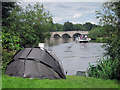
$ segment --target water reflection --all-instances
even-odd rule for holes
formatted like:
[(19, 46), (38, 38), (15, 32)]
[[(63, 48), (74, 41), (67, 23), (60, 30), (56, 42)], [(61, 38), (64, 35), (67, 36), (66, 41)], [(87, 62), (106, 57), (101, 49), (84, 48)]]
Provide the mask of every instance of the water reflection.
[(52, 51), (52, 52), (56, 54), (56, 55), (61, 61), (63, 65), (64, 70), (68, 72), (68, 75), (75, 75), (77, 71), (84, 71), (88, 68), (89, 64), (89, 62), (91, 63), (95, 63), (95, 62), (97, 59), (98, 58), (102, 56), (103, 50), (101, 47), (102, 43), (79, 43), (73, 42), (75, 41), (71, 38), (66, 39), (62, 38), (58, 38), (56, 39), (53, 38), (49, 39), (47, 42), (46, 40), (46, 44), (45, 48)]
[(74, 41), (73, 38), (48, 38), (50, 39), (46, 40), (46, 45), (51, 46), (58, 45), (64, 43), (73, 42)]

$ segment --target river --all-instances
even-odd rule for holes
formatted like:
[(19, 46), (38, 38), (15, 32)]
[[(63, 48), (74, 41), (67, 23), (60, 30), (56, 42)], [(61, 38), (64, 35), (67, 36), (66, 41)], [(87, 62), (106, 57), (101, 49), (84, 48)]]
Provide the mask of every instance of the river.
[(98, 59), (99, 58), (103, 56), (104, 49), (101, 46), (104, 44), (102, 43), (91, 43), (93, 42), (85, 43), (77, 43), (71, 38), (65, 39), (61, 38), (57, 39), (51, 38), (51, 39), (46, 41), (45, 46), (46, 49), (51, 51), (60, 59), (65, 72), (67, 71), (67, 75), (75, 75), (77, 71), (87, 71), (85, 70), (89, 67), (89, 63), (92, 64), (96, 64), (96, 62)]

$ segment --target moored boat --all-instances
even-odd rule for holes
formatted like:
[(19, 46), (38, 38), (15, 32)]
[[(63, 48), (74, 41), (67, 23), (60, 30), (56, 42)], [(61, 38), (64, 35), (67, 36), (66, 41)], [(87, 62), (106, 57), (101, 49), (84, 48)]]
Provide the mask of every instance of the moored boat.
[(80, 37), (76, 37), (75, 41), (81, 43), (88, 43), (91, 39), (92, 38), (88, 38), (86, 34), (83, 38), (82, 35)]

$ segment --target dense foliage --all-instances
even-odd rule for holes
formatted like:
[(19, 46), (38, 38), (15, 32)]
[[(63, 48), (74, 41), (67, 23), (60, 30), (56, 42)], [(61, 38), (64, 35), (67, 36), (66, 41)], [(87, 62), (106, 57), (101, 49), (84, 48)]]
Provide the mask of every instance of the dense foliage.
[(101, 27), (103, 26), (95, 28), (94, 28), (90, 31), (89, 31), (88, 35), (90, 39), (91, 37), (92, 41), (98, 42), (107, 43), (108, 42), (107, 38), (108, 38), (105, 33), (105, 29), (106, 31), (105, 27)]
[(72, 31), (74, 29), (73, 24), (74, 23), (67, 21), (69, 22), (65, 22), (63, 26), (65, 31)]
[(82, 25), (85, 27), (85, 31), (89, 31), (93, 29), (94, 28), (98, 27), (98, 26), (89, 22), (86, 22), (86, 23)]
[(102, 38), (104, 34), (103, 30), (104, 32), (104, 28), (100, 27), (99, 28), (95, 28), (91, 30), (88, 34), (90, 38), (95, 40), (98, 36), (100, 38), (101, 36)]
[(86, 27), (85, 27), (83, 23), (83, 25), (81, 24), (73, 24), (75, 32), (76, 30), (80, 31), (78, 30), (82, 31), (86, 31)]
[(7, 2), (2, 2), (2, 25), (8, 26), (10, 22), (7, 21), (7, 19), (10, 15), (10, 11), (14, 9), (16, 7), (16, 3), (14, 2), (11, 3)]
[(119, 72), (118, 74), (117, 69), (116, 67), (118, 67), (119, 63), (118, 65), (118, 60), (117, 59), (113, 61), (112, 59), (107, 57), (108, 58), (99, 59), (98, 64), (96, 66), (92, 65), (90, 65), (89, 74), (89, 76), (100, 78), (105, 79), (117, 79), (118, 77)]
[[(33, 8), (31, 5), (28, 5), (25, 10), (23, 10), (20, 6), (16, 6), (14, 10), (11, 11), (10, 15), (7, 19), (10, 23), (10, 25), (6, 27), (7, 26), (3, 26), (3, 43), (2, 41), (3, 45), (3, 48), (6, 49), (11, 49), (13, 50), (17, 48), (18, 46), (14, 45), (16, 44), (20, 46), (20, 47), (31, 46), (37, 46), (39, 42), (44, 42), (44, 40), (47, 36), (48, 37), (50, 29), (52, 29), (52, 18), (50, 14), (48, 13), (50, 12), (45, 12), (44, 9), (43, 5), (41, 5), (35, 4)], [(14, 47), (16, 46), (16, 48), (12, 48)]]
[(56, 23), (53, 25), (55, 26), (54, 30), (51, 31), (63, 31), (64, 29), (62, 24)]
[[(96, 66), (91, 66), (90, 68), (90, 72), (92, 72), (90, 75), (95, 77), (99, 77), (100, 76), (98, 72), (101, 72), (101, 74), (105, 72), (107, 76), (106, 75), (107, 80), (108, 78), (113, 79), (120, 79), (120, 13), (119, 15), (120, 11), (120, 1), (118, 2), (107, 2), (103, 4), (103, 7), (101, 11), (97, 11), (97, 17), (100, 21), (100, 24), (104, 26), (104, 36), (102, 37), (108, 37), (106, 38), (107, 42), (107, 43), (102, 46), (104, 47), (106, 52), (105, 55), (110, 58), (108, 58), (104, 60), (104, 59)], [(101, 75), (101, 78), (104, 78), (104, 75)], [(104, 68), (102, 69), (96, 67), (101, 66), (101, 68)], [(108, 68), (105, 67), (110, 67)], [(93, 72), (94, 71), (94, 74)]]
[[(15, 9), (11, 11), (10, 15), (11, 16), (7, 18), (9, 22), (10, 20), (11, 22), (9, 27), (3, 27), (3, 36), (7, 33), (11, 36), (15, 35), (16, 38), (16, 35), (18, 39), (19, 39), (16, 44), (20, 44), (20, 47), (25, 47), (26, 45), (29, 46), (37, 46), (39, 42), (44, 42), (44, 40), (48, 35), (48, 33), (52, 26), (52, 20), (51, 16), (48, 12), (44, 12), (44, 8), (43, 5), (41, 5), (35, 4), (33, 9), (31, 5), (27, 5), (26, 10), (24, 10), (20, 7), (16, 6), (16, 8)], [(3, 38), (3, 46), (4, 44), (3, 48), (7, 48), (4, 46), (8, 45), (9, 49), (11, 47), (7, 44), (8, 43), (4, 41), (7, 39), (12, 39), (15, 37), (10, 37), (12, 38), (5, 38), (5, 39)]]
[(51, 31), (89, 31), (99, 26), (94, 24), (93, 24), (89, 22), (87, 22), (84, 24), (73, 24), (72, 22), (66, 21), (68, 22), (64, 22), (64, 25), (58, 23), (54, 24), (55, 28)]

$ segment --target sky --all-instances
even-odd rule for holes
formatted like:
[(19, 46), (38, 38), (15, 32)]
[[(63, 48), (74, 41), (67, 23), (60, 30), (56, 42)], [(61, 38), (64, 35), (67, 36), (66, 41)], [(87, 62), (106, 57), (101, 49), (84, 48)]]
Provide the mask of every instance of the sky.
[(95, 14), (95, 10), (99, 10), (101, 6), (102, 3), (98, 2), (100, 3), (96, 2), (59, 2), (55, 3), (51, 2), (52, 3), (44, 3), (45, 7), (49, 12), (50, 10), (50, 12), (53, 16), (53, 21), (54, 23), (58, 23), (62, 24), (67, 21), (69, 21), (73, 23), (74, 24), (80, 23), (82, 24), (86, 22), (90, 22), (96, 24), (98, 24), (98, 20), (96, 18)]
[[(68, 21), (73, 23), (74, 24), (83, 24), (87, 22), (91, 22), (93, 24), (97, 24), (99, 23), (98, 19), (96, 19), (95, 11), (98, 10), (100, 10), (103, 2), (72, 2), (68, 1), (70, 2), (39, 2), (39, 3), (44, 5), (45, 9), (48, 10), (53, 17), (53, 22), (56, 23), (65, 24), (63, 23)], [(23, 7), (27, 5), (29, 3), (33, 5), (36, 2), (21, 2), (21, 4)]]

